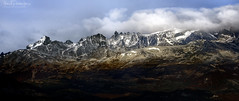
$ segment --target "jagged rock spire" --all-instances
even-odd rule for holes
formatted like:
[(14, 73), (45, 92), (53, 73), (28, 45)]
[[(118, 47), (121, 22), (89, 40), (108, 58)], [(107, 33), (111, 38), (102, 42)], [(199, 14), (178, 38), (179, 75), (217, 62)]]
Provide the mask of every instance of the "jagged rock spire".
[(66, 40), (65, 44), (72, 44), (74, 43), (70, 40)]

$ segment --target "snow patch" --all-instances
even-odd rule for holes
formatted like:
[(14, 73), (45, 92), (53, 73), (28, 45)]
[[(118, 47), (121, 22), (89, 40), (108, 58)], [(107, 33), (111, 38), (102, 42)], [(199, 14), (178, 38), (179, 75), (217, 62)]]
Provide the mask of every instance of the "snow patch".
[(33, 49), (34, 47), (33, 46), (35, 45), (32, 44), (30, 44), (27, 46), (31, 48), (29, 49)]
[(173, 45), (172, 41), (171, 41), (166, 38), (165, 37), (166, 42), (170, 44), (171, 45)]
[(138, 52), (134, 51), (132, 51), (130, 52), (136, 54)]
[(176, 37), (176, 40), (183, 39), (185, 39), (189, 36), (194, 32), (196, 31), (186, 31), (184, 34), (184, 35)]
[(125, 42), (126, 45), (128, 46), (130, 42), (130, 40), (128, 39), (126, 39)]
[(169, 31), (176, 34), (177, 33), (182, 32), (184, 30), (177, 28), (169, 28), (171, 29), (162, 30), (164, 31), (159, 31), (148, 34), (144, 34), (144, 36), (148, 36), (161, 33), (168, 32)]
[(46, 36), (43, 36), (39, 41), (43, 43), (46, 39)]
[(42, 45), (44, 43), (38, 42), (38, 44), (37, 42), (33, 48), (37, 47)]
[(125, 56), (125, 53), (121, 53), (121, 56)]
[(120, 37), (120, 40), (124, 39), (124, 36), (122, 34)]
[(156, 50), (160, 51), (160, 49), (155, 47), (151, 47), (147, 49), (150, 50)]

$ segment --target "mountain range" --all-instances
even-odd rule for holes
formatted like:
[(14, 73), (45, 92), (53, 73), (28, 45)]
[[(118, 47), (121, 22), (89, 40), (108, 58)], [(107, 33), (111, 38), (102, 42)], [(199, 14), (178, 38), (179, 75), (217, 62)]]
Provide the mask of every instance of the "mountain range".
[[(119, 33), (116, 31), (112, 37), (108, 38), (107, 39), (104, 35), (100, 34), (93, 35), (85, 38), (81, 38), (77, 43), (73, 43), (72, 41), (68, 40), (66, 42), (54, 41), (50, 40), (49, 36), (44, 36), (38, 41), (34, 43), (27, 46), (25, 51), (32, 52), (36, 52), (40, 54), (48, 55), (49, 56), (53, 56), (75, 58), (84, 58), (86, 59), (95, 57), (91, 55), (91, 54), (99, 52), (96, 57), (101, 58), (114, 53), (121, 52), (121, 53), (136, 49), (142, 49), (147, 47), (162, 46), (177, 46), (191, 44), (194, 42), (199, 41), (204, 41), (209, 42), (209, 41), (215, 44), (221, 44), (219, 43), (227, 44), (232, 43), (236, 45), (238, 43), (236, 43), (238, 39), (238, 33), (229, 31), (228, 30), (224, 30), (217, 32), (207, 32), (192, 30), (185, 31), (178, 29), (175, 29), (171, 30), (161, 31), (149, 34), (133, 33)], [(25, 50), (20, 50), (23, 51)]]
[[(98, 34), (82, 38), (76, 43), (69, 40), (64, 42), (58, 41), (52, 41), (49, 36), (44, 36), (39, 40), (32, 44), (27, 45), (25, 49), (21, 49), (5, 54), (1, 54), (1, 63), (0, 74), (22, 85), (20, 87), (7, 93), (17, 96), (22, 96), (47, 99), (57, 99), (56, 95), (66, 95), (71, 97), (63, 97), (63, 100), (75, 100), (70, 98), (89, 100), (142, 100), (160, 98), (163, 100), (176, 100), (170, 97), (178, 98), (181, 100), (229, 100), (239, 95), (239, 69), (239, 32), (225, 29), (218, 31), (184, 30), (175, 28), (163, 31), (154, 32), (149, 34), (114, 32), (113, 36), (108, 38), (102, 34)], [(7, 95), (5, 89), (12, 89), (12, 83), (9, 87), (0, 89), (3, 95)], [(50, 91), (46, 88), (51, 88), (56, 91)], [(23, 93), (21, 94), (15, 93), (15, 91)], [(85, 95), (79, 97), (79, 95)]]

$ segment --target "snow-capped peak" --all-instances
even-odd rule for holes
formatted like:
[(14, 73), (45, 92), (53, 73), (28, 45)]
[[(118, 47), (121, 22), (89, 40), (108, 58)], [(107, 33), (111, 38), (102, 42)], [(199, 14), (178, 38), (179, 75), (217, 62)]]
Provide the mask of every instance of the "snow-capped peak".
[(39, 42), (44, 43), (44, 41), (48, 38), (50, 37), (44, 36), (40, 38), (42, 39), (39, 40)]
[[(171, 29), (161, 30), (163, 31), (158, 31), (148, 34), (149, 35), (161, 33), (171, 31), (169, 32), (175, 33), (179, 33), (185, 31), (183, 29), (175, 28), (169, 28)], [(146, 35), (147, 35), (147, 34), (146, 33)]]
[(193, 30), (191, 31), (187, 31), (184, 33), (183, 34), (183, 35), (176, 37), (176, 40), (185, 39), (191, 35), (191, 33), (195, 32), (197, 30)]
[(27, 47), (27, 49), (33, 49), (42, 45), (46, 45), (50, 43), (51, 42), (50, 37), (46, 36), (42, 36), (44, 37), (40, 37), (42, 38), (33, 44), (29, 44)]
[(131, 51), (131, 53), (136, 53), (132, 50), (142, 48), (148, 48), (148, 50), (156, 50), (160, 51), (160, 49), (156, 47), (159, 46), (165, 46), (184, 45), (189, 43), (192, 41), (201, 40), (216, 40), (220, 39), (221, 40), (226, 39), (227, 43), (228, 41), (232, 42), (235, 38), (233, 37), (232, 38), (227, 35), (233, 36), (233, 34), (234, 33), (225, 32), (221, 32), (218, 34), (210, 33), (202, 31), (196, 30), (186, 30), (175, 28), (171, 29), (165, 30), (164, 31), (160, 31), (148, 34), (134, 33), (126, 32), (128, 33), (122, 33), (115, 32), (115, 33), (112, 37), (108, 38), (101, 34), (98, 34), (82, 38), (76, 43), (71, 42), (73, 41), (68, 40), (65, 42), (55, 41), (51, 42), (50, 38), (46, 36), (41, 37), (41, 39), (34, 43), (27, 46), (27, 49), (31, 49), (38, 50), (41, 52), (49, 54), (57, 55), (59, 54), (63, 56), (77, 56), (84, 57), (96, 55), (96, 54), (92, 54), (95, 52), (97, 53), (97, 55), (103, 56), (106, 54), (110, 55), (111, 53), (108, 51), (115, 51), (120, 52)]

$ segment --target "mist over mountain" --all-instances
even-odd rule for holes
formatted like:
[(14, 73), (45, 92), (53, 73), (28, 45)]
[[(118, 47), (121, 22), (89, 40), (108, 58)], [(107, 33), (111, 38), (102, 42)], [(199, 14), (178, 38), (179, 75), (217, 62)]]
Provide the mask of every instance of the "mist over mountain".
[(225, 6), (216, 8), (202, 8), (198, 9), (188, 8), (167, 8), (149, 9), (136, 11), (129, 15), (124, 14), (128, 10), (126, 9), (115, 9), (110, 11), (108, 15), (108, 16), (102, 18), (96, 17), (89, 19), (85, 19), (84, 24), (85, 28), (93, 33), (101, 32), (107, 34), (112, 32), (115, 30), (126, 32), (128, 31), (130, 32), (135, 31), (133, 32), (150, 33), (157, 31), (161, 31), (174, 28), (193, 30), (202, 30), (206, 31), (221, 30), (225, 28), (229, 28), (232, 27), (236, 30), (239, 30), (237, 26), (239, 25), (239, 20), (232, 18), (237, 18), (239, 15), (239, 5), (229, 5)]
[[(15, 22), (3, 20), (0, 29), (0, 43), (2, 47), (0, 51), (6, 52), (15, 50), (20, 48), (23, 49), (26, 44), (32, 43), (40, 37), (44, 35), (49, 36), (55, 40), (60, 40), (62, 41), (70, 39), (74, 42), (76, 42), (81, 38), (96, 34), (101, 33), (107, 37), (107, 38), (111, 37), (114, 31), (125, 32), (139, 32), (145, 34), (152, 33), (158, 31), (162, 31), (175, 28), (187, 30), (193, 30), (216, 31), (225, 29), (230, 30), (231, 28), (234, 30), (238, 30), (239, 21), (236, 19), (239, 15), (239, 7), (238, 4), (228, 5), (219, 7), (209, 8), (203, 8), (205, 7), (197, 8), (172, 7), (164, 8), (138, 9), (133, 11), (126, 8), (114, 8), (107, 11), (109, 13), (104, 13), (103, 16), (92, 16), (85, 18), (78, 19), (77, 18), (70, 18), (75, 16), (73, 14), (71, 17), (65, 16), (58, 21), (58, 17), (50, 16), (45, 17), (49, 20), (35, 19), (30, 23), (20, 21), (17, 25)], [(27, 27), (22, 27), (25, 25), (30, 25)]]

